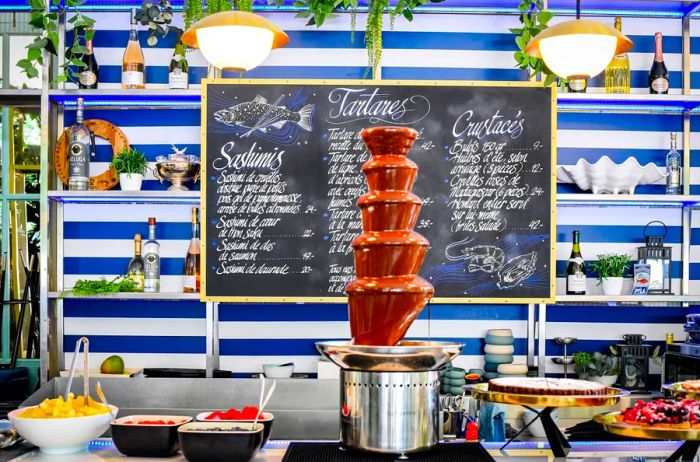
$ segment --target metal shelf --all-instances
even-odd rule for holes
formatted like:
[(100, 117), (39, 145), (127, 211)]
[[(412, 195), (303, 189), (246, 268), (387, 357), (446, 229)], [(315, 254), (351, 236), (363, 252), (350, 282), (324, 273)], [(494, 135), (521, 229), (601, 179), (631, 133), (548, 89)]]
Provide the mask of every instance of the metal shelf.
[(97, 300), (142, 300), (146, 301), (165, 300), (189, 300), (200, 301), (200, 293), (195, 293), (163, 292), (157, 293), (129, 292), (114, 293), (88, 296), (77, 296), (70, 293), (64, 293), (52, 291), (48, 295), (50, 299), (74, 299)]
[(77, 98), (82, 96), (86, 107), (97, 108), (125, 109), (132, 108), (152, 108), (171, 109), (175, 108), (196, 109), (201, 107), (201, 92), (200, 88), (185, 90), (155, 89), (148, 88), (144, 89), (108, 89), (86, 90), (73, 89), (49, 91), (49, 98), (52, 103), (69, 108), (75, 108)]
[(61, 191), (53, 190), (48, 192), (47, 197), (51, 200), (64, 203), (102, 203), (111, 204), (134, 203), (151, 203), (166, 204), (170, 203), (174, 204), (178, 203), (199, 204), (200, 200), (200, 191), (123, 191), (119, 190), (97, 191)]
[(672, 305), (677, 305), (685, 303), (692, 304), (700, 304), (700, 295), (623, 295), (617, 296), (595, 295), (556, 295), (556, 304), (564, 303), (573, 304), (594, 304), (621, 305), (628, 304), (633, 305), (637, 304)]
[(0, 106), (21, 107), (40, 107), (41, 103), (41, 90), (27, 89), (0, 89)]
[(558, 103), (558, 111), (563, 112), (595, 112), (608, 113), (612, 112), (627, 113), (682, 113), (687, 111), (695, 113), (700, 107), (700, 95), (693, 95), (671, 94), (666, 95), (648, 94), (622, 94), (588, 93), (581, 94), (571, 93), (558, 93), (557, 97)]
[(648, 194), (635, 195), (623, 194), (593, 194), (581, 193), (579, 194), (556, 194), (556, 201), (558, 206), (637, 206), (660, 207), (675, 207), (694, 206), (700, 204), (700, 195), (682, 195)]

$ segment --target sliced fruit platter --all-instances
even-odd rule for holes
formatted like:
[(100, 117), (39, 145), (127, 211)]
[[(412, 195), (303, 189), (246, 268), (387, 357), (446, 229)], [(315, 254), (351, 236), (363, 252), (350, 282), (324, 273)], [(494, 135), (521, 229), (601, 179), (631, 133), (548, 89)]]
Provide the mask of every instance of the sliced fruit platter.
[(693, 441), (700, 440), (700, 401), (689, 399), (661, 399), (649, 401), (637, 401), (633, 406), (622, 411), (600, 414), (594, 417), (595, 421), (604, 425), (606, 431), (623, 436), (651, 439), (667, 439)]
[(671, 393), (674, 397), (681, 398), (686, 398), (695, 399), (700, 398), (700, 380), (685, 380), (687, 381), (678, 382), (670, 384), (663, 385), (663, 389)]

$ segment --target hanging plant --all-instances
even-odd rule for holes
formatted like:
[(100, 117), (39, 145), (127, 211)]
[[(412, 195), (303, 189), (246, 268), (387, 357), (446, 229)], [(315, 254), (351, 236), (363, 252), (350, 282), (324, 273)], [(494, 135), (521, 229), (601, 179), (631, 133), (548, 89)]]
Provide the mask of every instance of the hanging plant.
[[(440, 3), (445, 0), (399, 0), (393, 8), (389, 5), (389, 0), (368, 0), (368, 14), (365, 35), (365, 43), (368, 53), (368, 64), (374, 78), (380, 62), (383, 50), (382, 35), (384, 23), (383, 14), (389, 14), (391, 28), (393, 29), (394, 18), (399, 15), (403, 16), (409, 21), (413, 20), (415, 8), (427, 3)], [(351, 11), (351, 31), (355, 31), (355, 15), (358, 7), (357, 0), (295, 0), (293, 6), (303, 9), (296, 16), (302, 18), (308, 18), (307, 25), (321, 27), (326, 20), (337, 16), (337, 10)], [(280, 6), (284, 4), (284, 0), (267, 0), (270, 4), (274, 3)]]
[(33, 42), (27, 46), (27, 56), (17, 62), (17, 66), (30, 78), (39, 77), (39, 70), (43, 64), (43, 51), (47, 51), (50, 55), (58, 56), (59, 41), (58, 28), (59, 22), (65, 19), (66, 14), (70, 11), (75, 14), (66, 22), (73, 27), (73, 44), (65, 46), (65, 62), (60, 67), (54, 82), (65, 82), (69, 81), (77, 83), (80, 69), (88, 66), (82, 60), (83, 55), (89, 51), (84, 43), (94, 37), (94, 30), (92, 30), (95, 20), (81, 13), (79, 7), (84, 4), (86, 0), (49, 0), (53, 11), (48, 11), (47, 0), (27, 0), (30, 8), (30, 18), (29, 25), (38, 30), (38, 34), (34, 38)]
[(548, 87), (558, 79), (560, 85), (565, 85), (567, 80), (557, 76), (547, 67), (542, 59), (528, 55), (526, 51), (527, 45), (532, 38), (547, 28), (550, 20), (555, 16), (553, 12), (545, 10), (544, 5), (544, 0), (521, 0), (518, 9), (521, 12), (519, 20), (523, 27), (510, 29), (511, 32), (516, 35), (515, 42), (519, 49), (514, 55), (514, 59), (520, 69), (528, 71), (528, 80), (539, 73), (543, 73), (545, 77), (543, 86)]
[(164, 38), (172, 30), (176, 32), (178, 36), (182, 33), (181, 29), (171, 25), (173, 17), (172, 7), (169, 0), (161, 0), (157, 1), (149, 0), (145, 0), (142, 4), (140, 9), (135, 13), (135, 20), (140, 24), (147, 27), (149, 32), (149, 36), (147, 40), (148, 45), (152, 47), (156, 45), (159, 37)]

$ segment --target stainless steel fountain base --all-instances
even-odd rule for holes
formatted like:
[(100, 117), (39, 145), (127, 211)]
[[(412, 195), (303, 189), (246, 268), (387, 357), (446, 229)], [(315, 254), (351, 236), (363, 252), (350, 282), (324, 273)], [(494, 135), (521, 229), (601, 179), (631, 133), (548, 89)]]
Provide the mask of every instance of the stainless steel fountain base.
[(341, 444), (347, 448), (380, 453), (403, 454), (429, 450), (438, 443), (439, 431), (439, 379), (437, 370), (430, 370), (415, 372), (378, 372), (341, 370)]

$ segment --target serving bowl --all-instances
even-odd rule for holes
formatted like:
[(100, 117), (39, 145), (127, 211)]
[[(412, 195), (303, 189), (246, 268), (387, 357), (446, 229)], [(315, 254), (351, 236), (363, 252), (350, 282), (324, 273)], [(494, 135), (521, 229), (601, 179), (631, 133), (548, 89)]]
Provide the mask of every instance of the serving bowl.
[[(116, 447), (122, 454), (132, 457), (170, 457), (176, 454), (179, 448), (177, 428), (186, 423), (192, 421), (192, 417), (186, 416), (148, 415), (133, 415), (116, 419), (110, 423), (112, 438)], [(143, 422), (155, 422), (164, 420), (165, 424), (145, 423)]]
[(180, 448), (185, 458), (190, 462), (210, 462), (215, 461), (238, 462), (248, 462), (253, 458), (261, 446), (263, 437), (264, 426), (260, 423), (255, 424), (244, 422), (191, 422), (177, 428)]
[[(105, 433), (109, 428), (111, 417), (110, 413), (82, 417), (60, 418), (24, 418), (19, 416), (28, 408), (20, 408), (9, 413), (8, 418), (23, 438), (34, 445), (39, 447), (42, 452), (48, 454), (68, 454), (85, 450), (89, 442)], [(112, 414), (117, 415), (118, 407), (110, 405)]]
[[(270, 435), (274, 419), (274, 415), (269, 412), (263, 412), (261, 418), (257, 421), (263, 424), (264, 428), (263, 433), (263, 438), (262, 442), (261, 447), (264, 447), (268, 440)], [(255, 420), (230, 420), (226, 419), (214, 420), (210, 420), (206, 419), (213, 413), (211, 412), (203, 412), (198, 414), (195, 418), (198, 422), (236, 422), (253, 423)]]
[(635, 186), (661, 182), (667, 175), (664, 169), (650, 162), (643, 166), (633, 157), (629, 157), (621, 164), (614, 163), (608, 156), (602, 156), (599, 160), (592, 164), (585, 159), (579, 159), (575, 165), (558, 166), (557, 171), (557, 181), (561, 183), (573, 183), (583, 190), (591, 190), (593, 194), (602, 194), (606, 193), (617, 194), (634, 194)]
[(263, 364), (263, 370), (265, 377), (274, 379), (278, 379), (291, 378), (294, 370), (294, 366), (293, 362), (288, 364), (281, 365), (275, 364)]

